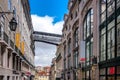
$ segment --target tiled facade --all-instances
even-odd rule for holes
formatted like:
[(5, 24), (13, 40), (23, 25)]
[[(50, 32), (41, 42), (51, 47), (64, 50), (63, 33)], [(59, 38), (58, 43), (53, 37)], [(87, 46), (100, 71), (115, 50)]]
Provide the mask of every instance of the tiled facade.
[(120, 74), (119, 72), (120, 68), (119, 59), (120, 61), (119, 52), (119, 37), (120, 17), (120, 0), (69, 0), (68, 7), (68, 14), (65, 14), (64, 19), (64, 26), (62, 32), (63, 32), (62, 43), (64, 47), (64, 54), (63, 61), (64, 69), (62, 73), (62, 79), (65, 80), (120, 80)]
[(0, 13), (0, 80), (23, 80), (32, 79), (33, 76), (35, 72), (34, 69), (34, 44), (32, 36), (33, 30), (32, 22), (31, 21), (30, 10), (29, 1), (27, 0), (0, 0), (0, 12), (12, 12), (14, 8), (15, 12), (14, 18), (15, 17), (17, 21), (17, 28), (15, 32), (11, 31), (9, 27), (10, 26), (9, 23), (13, 16), (13, 14), (5, 14)]

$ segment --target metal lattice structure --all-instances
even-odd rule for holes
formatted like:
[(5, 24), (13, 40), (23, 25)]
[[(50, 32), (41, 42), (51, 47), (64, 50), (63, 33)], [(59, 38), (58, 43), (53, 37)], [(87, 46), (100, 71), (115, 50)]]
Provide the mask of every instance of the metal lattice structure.
[(47, 43), (50, 44), (54, 45), (58, 45), (61, 41), (61, 39), (62, 35), (50, 33), (42, 32), (34, 31), (33, 33), (34, 41)]

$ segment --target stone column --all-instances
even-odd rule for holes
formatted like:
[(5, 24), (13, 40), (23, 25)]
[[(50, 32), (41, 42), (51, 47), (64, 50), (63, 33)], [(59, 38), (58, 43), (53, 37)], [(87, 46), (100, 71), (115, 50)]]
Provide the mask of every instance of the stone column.
[(2, 48), (3, 52), (3, 56), (0, 57), (3, 57), (3, 67), (6, 68), (7, 68), (7, 51), (8, 53), (6, 46), (3, 46)]

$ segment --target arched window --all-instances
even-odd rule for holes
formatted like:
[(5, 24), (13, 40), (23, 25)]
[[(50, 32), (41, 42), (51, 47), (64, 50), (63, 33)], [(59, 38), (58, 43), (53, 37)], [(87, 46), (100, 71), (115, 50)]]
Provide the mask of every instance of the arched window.
[[(88, 11), (84, 19), (83, 25), (84, 33), (83, 33), (85, 44), (85, 62), (86, 66), (84, 67), (86, 67), (90, 66), (92, 62), (91, 63), (91, 59), (93, 55), (93, 9), (92, 9), (88, 10)], [(91, 79), (90, 75), (91, 73), (91, 69), (89, 69), (85, 71), (86, 74), (85, 75), (87, 80), (90, 80)]]
[(74, 37), (73, 35), (74, 39), (74, 48), (78, 47), (78, 28), (76, 28), (74, 32)]
[(84, 35), (83, 33), (84, 37), (84, 40), (88, 37), (93, 33), (93, 9), (90, 9), (87, 14), (84, 20)]

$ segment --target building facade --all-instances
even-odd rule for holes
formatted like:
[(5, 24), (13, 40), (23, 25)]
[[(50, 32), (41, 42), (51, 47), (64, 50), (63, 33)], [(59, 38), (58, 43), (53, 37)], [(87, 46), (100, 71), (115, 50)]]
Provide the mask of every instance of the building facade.
[(57, 47), (56, 56), (56, 80), (61, 80), (62, 76), (63, 66), (63, 44), (59, 44)]
[(52, 59), (52, 62), (50, 70), (50, 75), (49, 80), (56, 80), (56, 57)]
[[(34, 73), (35, 75), (34, 64), (34, 54), (35, 56), (34, 49), (34, 44), (32, 35), (33, 31), (33, 28), (31, 20), (30, 11), (29, 1), (27, 0), (0, 0), (0, 80), (25, 80), (29, 79), (32, 80)], [(10, 26), (9, 23), (13, 16), (14, 16), (16, 20), (17, 22), (17, 28), (15, 32), (11, 31), (9, 27)], [(11, 13), (14, 9), (14, 15), (12, 13), (8, 14), (10, 11)], [(4, 13), (6, 12), (8, 12), (8, 13)], [(2, 11), (3, 13), (1, 13)]]
[(36, 67), (37, 73), (36, 74), (38, 75), (35, 76), (35, 80), (49, 80), (50, 72), (50, 67), (49, 66), (41, 67), (43, 66), (38, 66)]
[(120, 17), (120, 0), (69, 0), (68, 5), (68, 10), (69, 10), (68, 14), (65, 14), (64, 17), (64, 26), (62, 31), (63, 33), (62, 43), (64, 46), (64, 55), (63, 66), (64, 64), (63, 76), (64, 80), (120, 80), (120, 68), (119, 59), (120, 61), (119, 52), (119, 37)]

